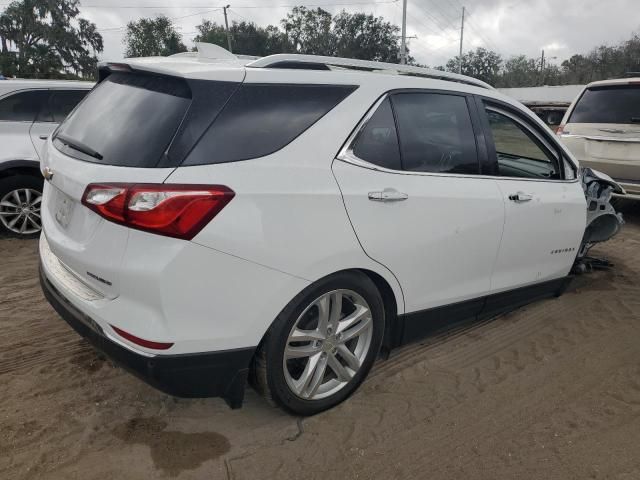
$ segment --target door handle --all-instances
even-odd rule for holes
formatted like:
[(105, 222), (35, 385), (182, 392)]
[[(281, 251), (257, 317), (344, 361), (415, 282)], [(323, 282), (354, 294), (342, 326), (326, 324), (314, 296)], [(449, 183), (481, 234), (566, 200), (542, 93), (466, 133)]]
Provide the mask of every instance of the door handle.
[(403, 201), (408, 199), (408, 194), (400, 192), (394, 189), (386, 188), (382, 191), (369, 192), (368, 195), (369, 200), (375, 201), (386, 202), (392, 202)]
[(533, 199), (533, 195), (531, 194), (526, 193), (522, 192), (517, 192), (517, 193), (509, 195), (508, 199), (517, 203), (521, 203), (530, 201)]
[(39, 138), (42, 140), (47, 140), (49, 135), (45, 134), (41, 134), (43, 135), (39, 135)]

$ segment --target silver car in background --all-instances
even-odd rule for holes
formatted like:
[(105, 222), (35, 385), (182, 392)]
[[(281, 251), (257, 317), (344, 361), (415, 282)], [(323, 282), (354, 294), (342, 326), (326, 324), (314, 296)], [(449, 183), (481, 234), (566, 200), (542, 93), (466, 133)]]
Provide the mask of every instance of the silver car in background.
[(40, 204), (43, 181), (39, 166), (39, 152), (46, 139), (94, 85), (90, 82), (47, 80), (31, 80), (13, 79), (0, 81), (0, 234), (26, 238), (37, 236), (41, 230), (40, 213)]

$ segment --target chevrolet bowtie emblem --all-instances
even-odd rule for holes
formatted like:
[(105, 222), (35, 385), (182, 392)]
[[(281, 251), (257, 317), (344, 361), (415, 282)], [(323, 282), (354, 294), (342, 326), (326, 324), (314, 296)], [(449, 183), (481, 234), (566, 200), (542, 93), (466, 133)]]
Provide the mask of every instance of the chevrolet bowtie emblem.
[(49, 167), (45, 167), (42, 171), (42, 174), (45, 179), (46, 180), (50, 181), (53, 177), (54, 173), (53, 172)]

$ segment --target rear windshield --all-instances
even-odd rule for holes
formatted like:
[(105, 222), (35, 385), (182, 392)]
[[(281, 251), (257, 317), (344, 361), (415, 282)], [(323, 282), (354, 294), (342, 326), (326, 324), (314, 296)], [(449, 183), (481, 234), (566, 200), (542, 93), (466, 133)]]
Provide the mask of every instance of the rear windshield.
[(142, 167), (156, 167), (173, 137), (190, 105), (191, 93), (188, 84), (182, 79), (145, 74), (125, 73), (113, 73), (95, 88), (61, 125), (56, 134), (54, 145), (67, 154), (86, 161), (117, 166)]
[(569, 123), (606, 123), (621, 124), (640, 123), (640, 85), (625, 85), (619, 86), (598, 87), (587, 89), (577, 103), (569, 119)]

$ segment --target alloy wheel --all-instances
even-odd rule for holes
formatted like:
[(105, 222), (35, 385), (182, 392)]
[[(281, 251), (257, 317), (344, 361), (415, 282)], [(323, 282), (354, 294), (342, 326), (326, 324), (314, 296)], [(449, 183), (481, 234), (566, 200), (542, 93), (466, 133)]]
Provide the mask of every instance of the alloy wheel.
[(310, 304), (296, 320), (287, 338), (283, 360), (284, 373), (287, 384), (295, 395), (306, 400), (316, 400), (330, 396), (344, 388), (360, 369), (370, 349), (373, 333), (373, 321), (370, 307), (360, 295), (351, 290), (342, 289), (325, 293)]
[(41, 205), (42, 195), (39, 191), (29, 188), (20, 188), (8, 192), (0, 201), (0, 221), (4, 227), (13, 232), (22, 235), (27, 235), (36, 233), (41, 230)]

